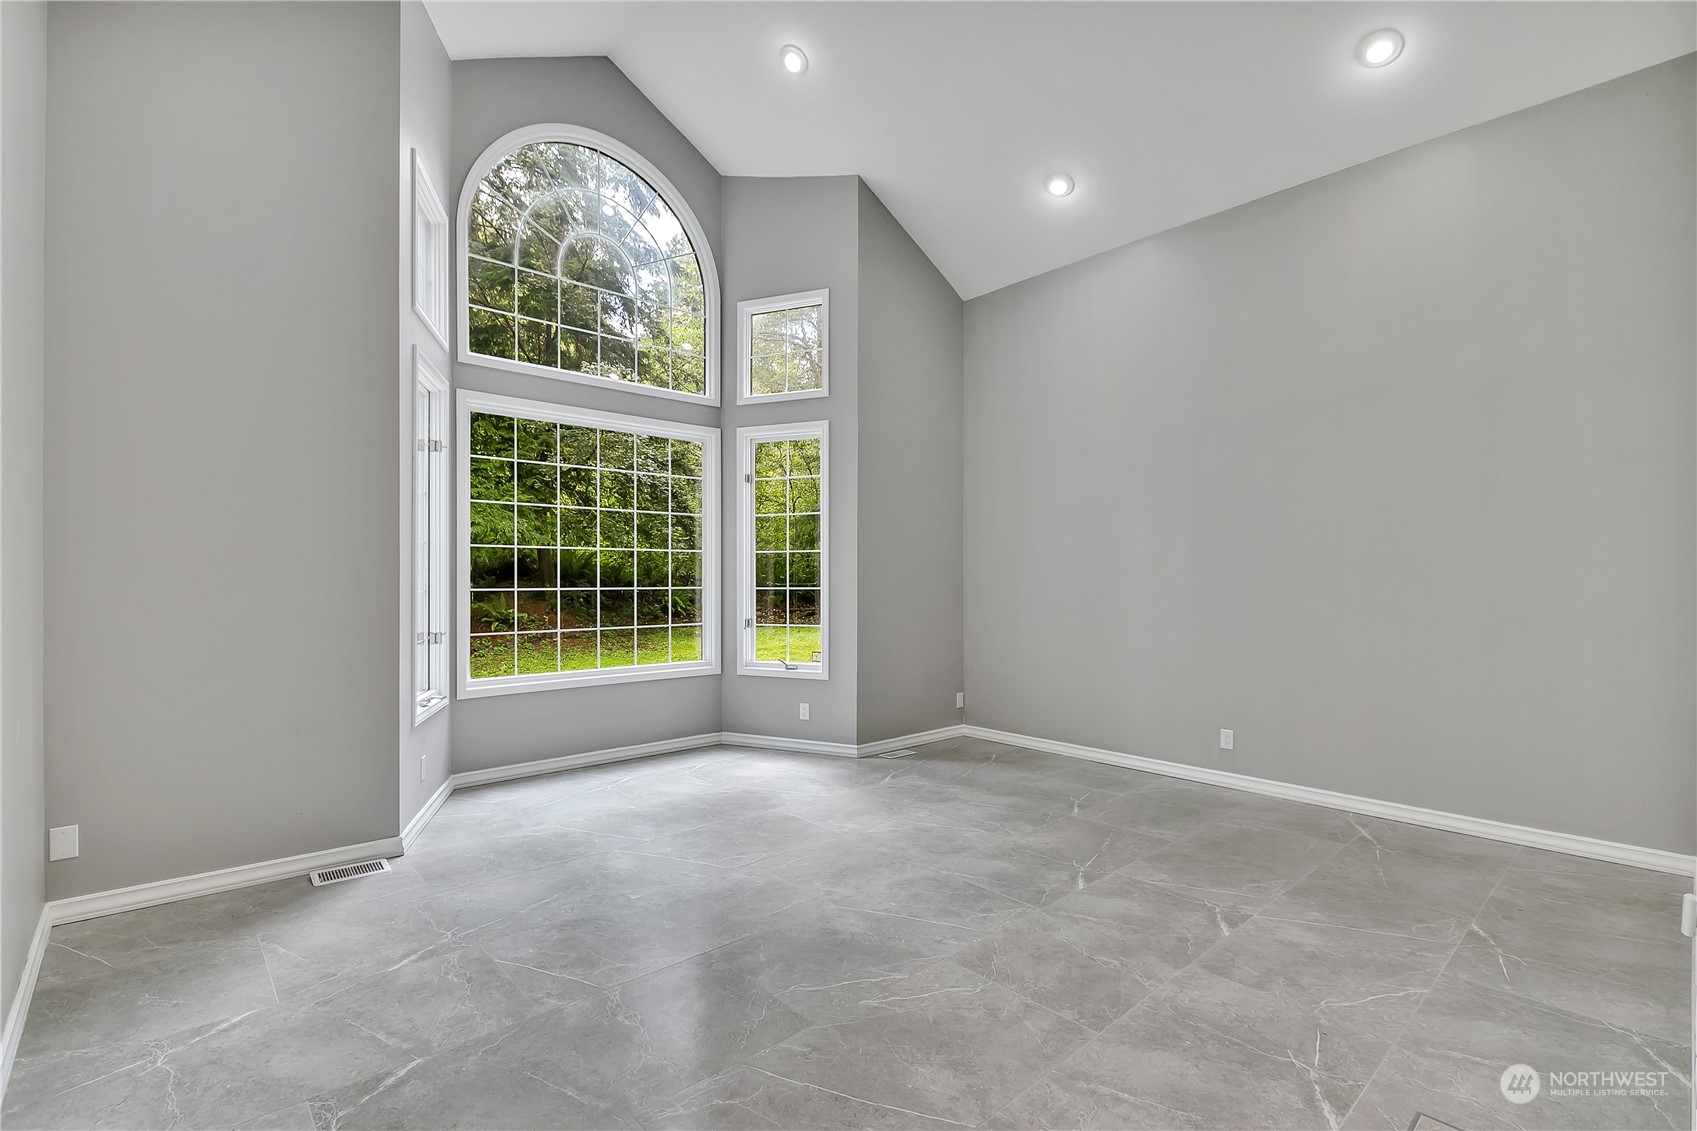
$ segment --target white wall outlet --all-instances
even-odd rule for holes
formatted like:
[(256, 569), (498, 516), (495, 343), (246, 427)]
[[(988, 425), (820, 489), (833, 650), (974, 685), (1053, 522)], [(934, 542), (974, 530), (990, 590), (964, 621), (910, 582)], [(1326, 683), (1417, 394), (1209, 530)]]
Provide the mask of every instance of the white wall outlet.
[(799, 706), (799, 719), (807, 722), (810, 718), (810, 705), (807, 703), (801, 703)]
[(964, 708), (964, 692), (957, 692), (955, 699), (955, 706), (957, 709)]
[(1234, 731), (1226, 729), (1221, 729), (1219, 733), (1219, 747), (1223, 750), (1232, 750), (1234, 747)]
[(71, 825), (49, 829), (49, 859), (55, 861), (64, 859), (75, 858), (79, 855), (79, 826)]

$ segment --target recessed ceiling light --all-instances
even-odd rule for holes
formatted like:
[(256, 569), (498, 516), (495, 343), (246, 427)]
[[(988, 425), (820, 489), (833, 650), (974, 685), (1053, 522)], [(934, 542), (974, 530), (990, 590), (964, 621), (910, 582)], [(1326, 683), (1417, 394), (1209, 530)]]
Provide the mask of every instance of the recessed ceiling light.
[(1053, 173), (1046, 179), (1045, 186), (1049, 194), (1056, 197), (1065, 197), (1073, 192), (1075, 185), (1073, 178), (1069, 175), (1064, 173)]
[(1357, 49), (1358, 60), (1365, 66), (1373, 68), (1382, 67), (1396, 60), (1404, 49), (1404, 38), (1397, 30), (1388, 28), (1372, 32), (1363, 39)]
[(808, 66), (807, 56), (799, 47), (792, 45), (787, 45), (780, 49), (780, 61), (786, 71), (793, 74), (799, 74), (805, 72)]

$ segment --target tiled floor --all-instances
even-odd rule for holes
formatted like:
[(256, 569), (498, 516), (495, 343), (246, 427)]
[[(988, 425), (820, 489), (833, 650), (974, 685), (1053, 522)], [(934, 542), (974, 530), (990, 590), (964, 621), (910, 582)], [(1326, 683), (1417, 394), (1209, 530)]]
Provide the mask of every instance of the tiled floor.
[[(903, 760), (860, 760), (716, 749), (530, 779), (455, 794), (395, 873), (317, 890), (295, 880), (54, 929), (5, 1103), (7, 1128), (46, 1127), (898, 1127), (1259, 1127), (1656, 1128), (1688, 1126), (1688, 955), (1676, 924), (1682, 880), (969, 740), (956, 740)], [(1542, 1070), (1666, 1072), (1663, 1095), (1503, 1099), (1498, 1080), (1517, 1061)]]

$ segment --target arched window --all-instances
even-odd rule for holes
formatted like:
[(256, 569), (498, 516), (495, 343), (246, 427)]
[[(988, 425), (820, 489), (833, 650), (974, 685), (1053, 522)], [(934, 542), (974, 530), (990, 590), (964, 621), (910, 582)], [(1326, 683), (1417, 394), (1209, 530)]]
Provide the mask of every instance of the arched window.
[(461, 206), (465, 292), (461, 326), (462, 358), (575, 379), (626, 382), (638, 390), (708, 400), (717, 393), (711, 329), (717, 308), (717, 284), (705, 238), (687, 207), (658, 170), (613, 139), (574, 127), (540, 126), (512, 133), (494, 144), (473, 168)]

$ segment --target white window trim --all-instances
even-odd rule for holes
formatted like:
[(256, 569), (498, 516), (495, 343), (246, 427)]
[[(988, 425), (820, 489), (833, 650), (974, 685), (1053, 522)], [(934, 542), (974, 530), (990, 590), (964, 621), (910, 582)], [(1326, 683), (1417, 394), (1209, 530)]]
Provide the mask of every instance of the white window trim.
[[(737, 429), (738, 467), (737, 566), (738, 570), (737, 675), (824, 680), (828, 680), (830, 591), (829, 578), (830, 483), (828, 421), (746, 427)], [(817, 437), (820, 442), (820, 663), (786, 667), (780, 662), (754, 660), (755, 548), (755, 491), (753, 482), (756, 444), (762, 442)]]
[(448, 348), (449, 307), (453, 300), (452, 275), (449, 260), (450, 250), (449, 223), (445, 208), (426, 171), (419, 150), (413, 149), (412, 303), (415, 313), (444, 349)]
[[(448, 704), (447, 596), (448, 580), (447, 547), (448, 529), (447, 423), (450, 386), (448, 382), (415, 345), (414, 352), (415, 394), (422, 391), (429, 400), (429, 422), (424, 435), (414, 437), (414, 453), (421, 442), (425, 444), (430, 504), (428, 514), (427, 559), (418, 560), (417, 531), (413, 530), (413, 584), (417, 586), (420, 568), (426, 571), (428, 595), (425, 625), (417, 624), (415, 595), (413, 633), (413, 688), (419, 683), (419, 633), (426, 634), (424, 677), (429, 692), (414, 699), (413, 726), (420, 724)], [(411, 521), (417, 522), (417, 485), (415, 480)]]
[[(472, 166), (459, 201), (455, 239), (457, 320), (459, 336), (458, 360), (463, 363), (697, 404), (720, 405), (719, 360), (720, 294), (719, 279), (711, 247), (687, 200), (661, 171), (639, 153), (609, 135), (579, 126), (554, 123), (528, 126), (510, 132), (493, 142)], [(550, 141), (577, 144), (600, 149), (633, 170), (657, 190), (681, 223), (692, 245), (702, 276), (706, 298), (705, 339), (706, 395), (687, 393), (471, 352), (469, 333), (468, 228), (470, 209), (478, 187), (491, 170), (515, 150), (527, 144)]]
[[(746, 300), (738, 303), (738, 362), (736, 375), (738, 404), (763, 403), (827, 397), (829, 385), (829, 323), (828, 288), (762, 299)], [(757, 314), (813, 305), (820, 306), (821, 384), (819, 389), (769, 394), (752, 393), (752, 317)]]
[[(464, 699), (572, 687), (720, 674), (719, 498), (720, 494), (719, 429), (574, 407), (461, 389), (457, 401), (457, 495), (459, 514), (457, 535), (458, 651), (457, 698)], [(470, 625), (470, 483), (470, 418), (473, 411), (514, 413), (538, 420), (687, 440), (702, 443), (701, 586), (702, 660), (614, 669), (509, 676), (472, 681), (469, 676)]]

